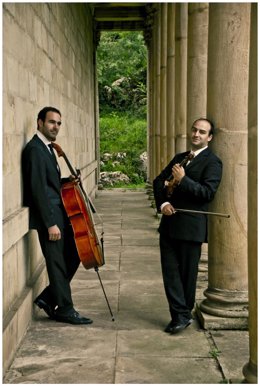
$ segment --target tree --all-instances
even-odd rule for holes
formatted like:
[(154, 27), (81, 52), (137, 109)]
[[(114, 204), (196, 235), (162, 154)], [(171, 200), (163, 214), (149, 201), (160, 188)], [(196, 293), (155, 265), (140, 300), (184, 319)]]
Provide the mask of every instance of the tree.
[(99, 101), (101, 111), (108, 108), (122, 110), (135, 110), (135, 112), (145, 112), (146, 106), (146, 77), (147, 55), (142, 33), (138, 32), (103, 32), (100, 41), (97, 52), (97, 68), (99, 88)]

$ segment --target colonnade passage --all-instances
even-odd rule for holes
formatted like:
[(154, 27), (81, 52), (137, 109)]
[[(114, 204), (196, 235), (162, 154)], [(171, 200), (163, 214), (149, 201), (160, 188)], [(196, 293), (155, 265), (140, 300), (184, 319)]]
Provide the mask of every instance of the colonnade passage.
[[(88, 193), (94, 198), (98, 188), (99, 162), (99, 138), (96, 57), (95, 53), (100, 30), (142, 30), (147, 44), (148, 60), (147, 78), (148, 82), (148, 180), (150, 184), (172, 158), (174, 154), (188, 149), (188, 135), (192, 122), (199, 117), (207, 117), (215, 123), (216, 131), (211, 145), (214, 152), (222, 159), (224, 167), (222, 182), (210, 210), (230, 214), (230, 219), (209, 217), (208, 270), (207, 288), (196, 310), (204, 329), (249, 330), (249, 359), (243, 371), (247, 383), (257, 383), (257, 3), (3, 3), (3, 55), (4, 61), (3, 92), (4, 110), (3, 119), (4, 161), (3, 168), (4, 182), (3, 297), (3, 371), (9, 368), (35, 313), (33, 300), (47, 282), (45, 264), (36, 235), (28, 228), (28, 210), (22, 203), (21, 161), (19, 156), (25, 144), (35, 132), (35, 117), (42, 106), (51, 105), (61, 108), (65, 124), (58, 141), (66, 151), (74, 156), (73, 162), (82, 172), (82, 179)], [(39, 369), (43, 362), (40, 356)], [(121, 365), (120, 377), (124, 369)]]
[[(209, 221), (208, 265), (208, 288), (204, 291), (205, 298), (197, 306), (197, 312), (204, 327), (208, 329), (247, 329), (249, 317), (251, 356), (246, 372), (251, 382), (256, 380), (257, 349), (256, 274), (256, 236), (257, 232), (256, 219), (257, 210), (256, 197), (256, 159), (257, 150), (256, 79), (256, 52), (257, 8), (256, 4), (172, 3), (165, 3), (150, 8), (153, 27), (146, 37), (149, 53), (148, 76), (149, 99), (148, 100), (149, 178), (150, 184), (176, 153), (188, 150), (188, 133), (193, 121), (200, 117), (206, 117), (215, 123), (216, 131), (211, 146), (213, 150), (223, 161), (223, 179), (210, 210), (230, 214), (230, 219), (210, 216)], [(248, 280), (248, 270), (250, 274), (250, 284)], [(248, 304), (248, 287), (250, 291)]]

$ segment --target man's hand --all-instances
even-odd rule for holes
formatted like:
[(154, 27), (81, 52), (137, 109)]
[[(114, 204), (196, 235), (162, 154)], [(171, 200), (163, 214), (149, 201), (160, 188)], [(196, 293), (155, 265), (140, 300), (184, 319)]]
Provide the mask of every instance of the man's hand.
[(53, 225), (55, 226), (52, 226), (48, 228), (49, 238), (50, 241), (56, 241), (61, 239), (61, 232), (58, 226), (57, 225)]
[(78, 176), (72, 175), (69, 176), (69, 180), (72, 182), (73, 181), (79, 183), (81, 182), (81, 173), (79, 169), (76, 169), (77, 175)]
[(175, 213), (175, 211), (174, 207), (170, 204), (166, 204), (162, 209), (161, 211), (162, 213), (163, 214), (167, 216), (170, 216)]
[(172, 169), (172, 173), (174, 178), (177, 183), (180, 183), (182, 179), (185, 175), (185, 171), (183, 167), (178, 164), (175, 164)]

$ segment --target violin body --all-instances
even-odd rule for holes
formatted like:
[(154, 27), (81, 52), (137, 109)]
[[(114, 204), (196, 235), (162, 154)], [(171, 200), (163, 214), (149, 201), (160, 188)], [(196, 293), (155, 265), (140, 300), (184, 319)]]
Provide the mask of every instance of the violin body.
[(170, 198), (174, 190), (178, 184), (178, 182), (174, 178), (169, 181), (166, 180), (165, 182), (166, 194), (167, 198)]
[[(174, 190), (178, 185), (178, 181), (171, 175), (165, 182), (166, 193), (166, 197), (169, 198), (171, 197)], [(187, 163), (187, 162), (192, 160), (194, 157), (194, 152), (192, 151), (181, 161), (180, 166), (184, 167)]]
[(90, 209), (87, 202), (84, 199), (77, 182), (73, 181), (72, 182), (68, 182), (63, 185), (61, 191), (61, 195), (64, 207), (68, 216), (73, 229), (75, 242), (79, 257), (84, 267), (87, 269), (95, 268), (104, 265), (104, 258), (102, 249), (94, 227)]

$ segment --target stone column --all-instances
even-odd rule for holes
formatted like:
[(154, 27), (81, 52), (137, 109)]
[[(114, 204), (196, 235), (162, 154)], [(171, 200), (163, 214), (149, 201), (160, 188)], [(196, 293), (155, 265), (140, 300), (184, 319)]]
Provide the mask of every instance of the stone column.
[(155, 47), (154, 51), (155, 59), (155, 90), (154, 95), (155, 101), (154, 105), (155, 111), (155, 151), (154, 155), (156, 155), (155, 174), (157, 175), (160, 173), (161, 169), (160, 161), (161, 157), (160, 146), (160, 136), (161, 132), (160, 121), (160, 84), (161, 50), (161, 7), (159, 4), (155, 24)]
[(214, 120), (218, 128), (215, 134), (212, 145), (213, 151), (223, 160), (223, 175), (221, 184), (211, 207), (211, 211), (229, 213), (231, 217), (227, 218), (209, 216), (209, 244), (208, 257), (209, 263), (208, 288), (204, 293), (206, 297), (200, 305), (200, 310), (207, 314), (202, 318), (205, 328), (246, 328), (247, 324), (247, 186), (247, 122), (249, 48), (250, 4), (243, 3), (209, 3), (209, 35), (208, 58), (208, 99), (207, 114), (209, 118)]
[(166, 102), (167, 92), (167, 77), (166, 79), (167, 71), (167, 3), (161, 3), (161, 34), (160, 38), (161, 52), (160, 77), (160, 169), (162, 169), (166, 166), (167, 158), (167, 140), (166, 133), (167, 131), (166, 126), (166, 122), (167, 106)]
[(187, 38), (188, 16), (188, 3), (176, 3), (176, 59), (175, 66), (176, 70), (175, 83), (175, 119), (176, 141), (176, 153), (181, 152), (186, 150), (186, 142), (187, 134), (186, 136), (187, 126), (186, 114), (187, 110), (186, 106), (187, 104)]
[[(190, 146), (190, 128), (195, 120), (201, 117), (206, 117), (207, 105), (207, 67), (208, 45), (208, 3), (188, 3), (188, 34), (187, 75), (187, 150)], [(199, 267), (199, 271), (207, 271), (208, 263), (208, 259), (207, 244), (203, 244), (202, 249), (202, 253)]]
[(243, 367), (243, 373), (246, 379), (246, 383), (250, 383), (257, 384), (257, 3), (251, 4), (251, 26), (250, 49), (249, 83), (248, 114), (248, 129), (249, 133), (248, 140), (248, 277), (249, 299), (249, 347), (250, 355), (249, 362)]
[(157, 20), (156, 14), (157, 10), (156, 8), (154, 16), (152, 28), (151, 33), (151, 38), (149, 46), (149, 70), (148, 68), (149, 74), (149, 90), (150, 94), (149, 100), (150, 106), (148, 114), (151, 116), (149, 117), (150, 123), (150, 151), (149, 158), (150, 170), (150, 174), (149, 176), (151, 184), (157, 173), (157, 168), (156, 166), (158, 162), (158, 156), (156, 148), (156, 116), (157, 110), (156, 112), (157, 107), (156, 102), (157, 104), (156, 71), (156, 61), (157, 53), (156, 55), (157, 45), (157, 41), (156, 36), (157, 32), (156, 18)]
[(152, 84), (151, 75), (151, 49), (150, 51), (148, 47), (147, 60), (147, 137), (147, 183), (151, 183), (152, 169), (151, 165), (152, 145), (152, 124), (151, 115), (152, 117), (151, 110), (152, 112), (151, 105), (151, 94), (152, 96), (151, 87), (151, 82)]
[(167, 58), (167, 160), (166, 164), (172, 159), (175, 153), (175, 6), (177, 6), (173, 3), (168, 3), (167, 20)]
[(147, 111), (147, 150), (148, 156), (147, 179), (147, 185), (152, 184), (152, 182), (155, 177), (155, 135), (154, 102), (155, 81), (154, 62), (154, 43), (155, 39), (154, 26), (156, 7), (150, 4), (146, 6), (146, 14), (144, 36), (145, 42), (147, 46)]
[(187, 92), (187, 126), (188, 134), (193, 122), (200, 117), (206, 117), (207, 105), (207, 66), (208, 44), (208, 3), (189, 3), (188, 8), (188, 53)]
[(156, 99), (157, 95), (156, 82), (156, 47), (157, 49), (156, 40), (156, 31), (155, 27), (153, 31), (152, 52), (152, 85), (153, 89), (152, 94), (152, 123), (153, 127), (152, 128), (153, 138), (152, 149), (153, 149), (152, 153), (153, 157), (152, 161), (153, 167), (153, 179), (157, 174), (157, 168), (156, 166), (158, 162), (158, 156), (159, 156), (156, 151), (156, 140), (157, 142), (156, 135)]
[(147, 169), (147, 182), (148, 184), (152, 182), (154, 174), (153, 163), (153, 150), (154, 134), (153, 130), (154, 126), (153, 121), (153, 92), (154, 88), (153, 65), (153, 53), (152, 46), (153, 42), (152, 38), (152, 34), (146, 39), (147, 51), (147, 152), (148, 156)]

